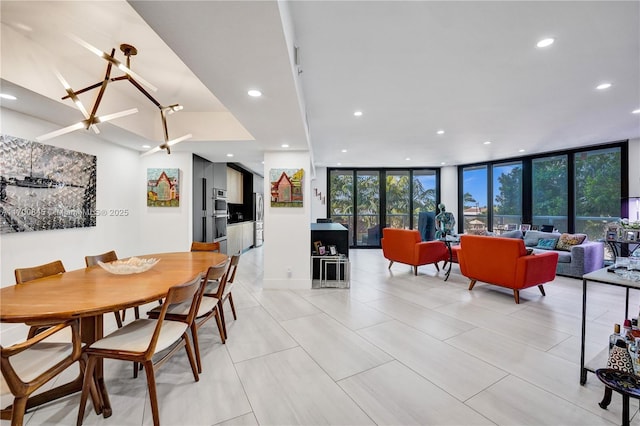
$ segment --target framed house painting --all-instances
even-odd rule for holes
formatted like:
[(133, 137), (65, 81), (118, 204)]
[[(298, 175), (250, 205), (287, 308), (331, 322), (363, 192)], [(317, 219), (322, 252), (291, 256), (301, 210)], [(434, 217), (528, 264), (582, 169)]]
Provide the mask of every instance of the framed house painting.
[(304, 169), (271, 169), (269, 174), (271, 191), (271, 207), (303, 207)]
[(152, 207), (178, 207), (180, 199), (179, 182), (179, 178), (180, 170), (171, 168), (166, 169), (160, 168), (147, 168), (147, 206)]

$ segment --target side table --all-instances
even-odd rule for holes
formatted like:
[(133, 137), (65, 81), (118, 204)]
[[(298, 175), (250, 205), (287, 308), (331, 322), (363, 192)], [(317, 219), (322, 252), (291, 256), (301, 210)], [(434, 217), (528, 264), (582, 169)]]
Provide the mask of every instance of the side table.
[(629, 413), (629, 397), (640, 399), (640, 377), (634, 374), (627, 373), (617, 369), (605, 368), (596, 370), (595, 374), (607, 388), (607, 392), (603, 401), (599, 404), (601, 408), (606, 409), (610, 402), (611, 398), (611, 391), (616, 391), (622, 395), (623, 401), (622, 426), (630, 426)]
[(456, 244), (460, 242), (460, 235), (447, 235), (444, 237), (437, 240), (444, 243), (449, 251), (449, 255), (448, 268), (446, 272), (444, 281), (447, 281), (450, 275), (452, 264), (453, 257), (452, 254), (452, 247), (451, 249), (452, 244)]

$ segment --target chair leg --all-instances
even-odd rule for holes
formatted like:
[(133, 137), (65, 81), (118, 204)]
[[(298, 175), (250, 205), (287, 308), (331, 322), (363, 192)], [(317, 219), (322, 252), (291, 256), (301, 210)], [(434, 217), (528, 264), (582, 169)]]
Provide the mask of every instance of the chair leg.
[[(92, 399), (93, 404), (95, 413), (98, 415), (102, 413), (104, 405), (101, 395), (98, 391), (95, 380), (91, 380), (90, 394)], [(84, 353), (79, 360), (80, 374), (83, 379), (83, 387), (84, 385), (84, 375), (87, 370), (87, 357)]]
[(77, 420), (77, 426), (82, 425), (84, 418), (86, 404), (89, 392), (92, 386), (93, 380), (93, 374), (97, 359), (96, 357), (89, 357), (84, 375), (83, 385), (82, 390)]
[(193, 353), (189, 339), (188, 334), (184, 332), (183, 337), (184, 343), (192, 370), (194, 376), (194, 380), (197, 382), (199, 381), (199, 377), (197, 368)]
[(471, 280), (469, 284), (469, 286), (468, 290), (471, 291), (475, 285), (476, 284), (476, 280)]
[(134, 309), (134, 313), (135, 319), (140, 319), (139, 307), (137, 306), (135, 306)]
[(518, 304), (519, 304), (519, 290), (514, 289), (513, 291), (514, 295), (515, 303)]
[(216, 322), (219, 332), (222, 344), (226, 344), (226, 338), (223, 324), (222, 323), (217, 306), (215, 316)]
[(228, 337), (224, 312), (223, 302), (222, 300), (218, 302), (218, 311), (220, 315), (220, 321), (221, 321), (224, 334), (226, 340)]
[(15, 397), (13, 403), (12, 409), (11, 426), (21, 426), (23, 423), (24, 416), (28, 399), (28, 396), (23, 396), (21, 397)]
[[(233, 300), (233, 297), (231, 293), (229, 293), (228, 299), (231, 307), (234, 320), (237, 320), (237, 317), (235, 308)], [(417, 272), (417, 267), (416, 270)]]
[(390, 269), (394, 262), (392, 261), (390, 261), (388, 268), (389, 269)]
[(119, 311), (114, 311), (114, 315), (116, 320), (117, 326), (118, 328), (122, 328), (123, 325), (121, 316), (120, 315)]
[(540, 291), (543, 296), (547, 296), (546, 295), (543, 285), (538, 285), (538, 287)]
[(149, 395), (150, 402), (152, 411), (152, 415), (154, 426), (160, 426), (159, 416), (159, 412), (156, 387), (155, 374), (152, 360), (148, 360), (143, 363), (147, 379)]
[(418, 266), (416, 265), (413, 266), (414, 271), (414, 275), (417, 276), (418, 274)]
[(434, 262), (434, 266), (435, 266), (437, 271), (438, 271), (439, 273), (440, 269), (437, 262)]
[(196, 321), (194, 321), (191, 326), (191, 334), (193, 339), (193, 343), (195, 354), (198, 373), (202, 373), (202, 367), (200, 355), (198, 336), (197, 326), (195, 322)]

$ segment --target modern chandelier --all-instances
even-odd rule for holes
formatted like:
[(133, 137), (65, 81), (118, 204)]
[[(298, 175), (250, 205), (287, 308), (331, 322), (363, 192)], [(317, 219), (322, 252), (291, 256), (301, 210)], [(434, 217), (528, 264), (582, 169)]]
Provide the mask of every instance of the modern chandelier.
[[(73, 40), (93, 53), (107, 61), (107, 66), (104, 78), (96, 83), (79, 90), (74, 91), (60, 73), (55, 73), (68, 94), (61, 99), (71, 99), (84, 116), (84, 120), (70, 126), (40, 136), (35, 139), (40, 142), (81, 129), (92, 129), (96, 134), (100, 133), (97, 124), (137, 113), (138, 109), (134, 108), (111, 114), (100, 116), (96, 115), (106, 89), (109, 83), (124, 80), (128, 81), (150, 100), (160, 111), (164, 142), (158, 146), (142, 154), (142, 156), (148, 155), (164, 149), (170, 154), (170, 147), (193, 136), (189, 134), (170, 140), (167, 124), (167, 115), (182, 110), (183, 106), (179, 104), (174, 104), (167, 106), (161, 105), (143, 86), (154, 92), (158, 89), (152, 85), (140, 76), (131, 70), (131, 56), (137, 55), (137, 49), (129, 44), (121, 44), (120, 49), (126, 58), (126, 66), (115, 57), (116, 48), (112, 49), (109, 55), (74, 35), (69, 35)], [(84, 106), (77, 95), (100, 88), (90, 112)], [(111, 73), (114, 66), (125, 74), (112, 78)]]

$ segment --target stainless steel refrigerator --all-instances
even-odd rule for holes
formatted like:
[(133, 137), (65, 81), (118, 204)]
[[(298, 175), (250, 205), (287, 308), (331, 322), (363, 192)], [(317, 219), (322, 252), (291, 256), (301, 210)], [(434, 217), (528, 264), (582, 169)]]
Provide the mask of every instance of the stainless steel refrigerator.
[(260, 193), (254, 193), (253, 196), (254, 225), (254, 247), (260, 247), (263, 243), (263, 218), (264, 208), (263, 195)]

